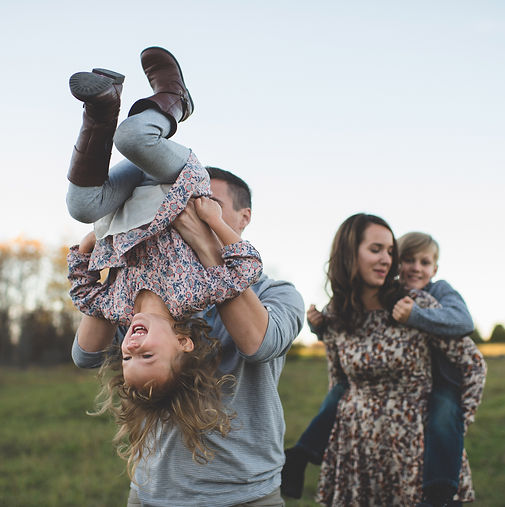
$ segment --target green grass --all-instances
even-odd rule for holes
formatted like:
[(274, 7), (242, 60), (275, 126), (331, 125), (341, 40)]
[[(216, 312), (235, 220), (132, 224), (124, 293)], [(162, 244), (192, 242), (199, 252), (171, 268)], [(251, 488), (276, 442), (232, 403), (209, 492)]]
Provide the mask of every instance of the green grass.
[(114, 423), (103, 417), (90, 417), (84, 412), (93, 408), (93, 400), (97, 390), (97, 382), (91, 372), (80, 371), (71, 365), (54, 369), (12, 370), (2, 371), (0, 377), (0, 505), (12, 507), (109, 506), (126, 505), (129, 482), (123, 471), (123, 463), (115, 454), (111, 441), (114, 431)]
[[(68, 507), (90, 506), (109, 507), (125, 506), (129, 482), (124, 472), (124, 463), (116, 455), (111, 443), (114, 427), (113, 422), (103, 417), (93, 418), (84, 413), (92, 407), (98, 385), (93, 372), (80, 371), (69, 365), (52, 369), (5, 370), (0, 371), (0, 505), (12, 507)], [(488, 359), (489, 370), (484, 401), (466, 440), (477, 496), (476, 506), (496, 507), (505, 505), (502, 486), (505, 482), (505, 393), (502, 384), (505, 373), (505, 359)], [(286, 446), (292, 445), (317, 411), (327, 389), (326, 360), (319, 358), (288, 359), (279, 387), (284, 406), (287, 426)], [(287, 500), (287, 507), (316, 506), (313, 500), (318, 478), (318, 466), (308, 465), (304, 495), (300, 501)]]

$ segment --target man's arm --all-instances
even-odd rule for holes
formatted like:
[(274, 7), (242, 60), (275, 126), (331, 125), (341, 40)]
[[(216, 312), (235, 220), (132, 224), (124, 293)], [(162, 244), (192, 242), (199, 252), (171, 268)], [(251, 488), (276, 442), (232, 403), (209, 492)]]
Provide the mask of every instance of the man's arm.
[(268, 312), (252, 289), (248, 288), (243, 293), (236, 297), (226, 301), (218, 305), (218, 309), (221, 319), (227, 330), (233, 339), (238, 349), (245, 355), (253, 355), (258, 351), (263, 341), (267, 330), (269, 319)]
[(82, 349), (87, 352), (96, 352), (106, 350), (111, 344), (117, 330), (117, 326), (104, 319), (84, 315), (77, 330), (77, 342)]
[(473, 320), (461, 295), (446, 282), (442, 280), (436, 282), (430, 286), (428, 292), (440, 303), (441, 307), (435, 308), (422, 308), (417, 305), (414, 305), (407, 321), (407, 325), (434, 334), (441, 336), (454, 338), (469, 335), (474, 329)]
[[(240, 295), (219, 305), (218, 309), (222, 321), (235, 343), (240, 352), (245, 355), (250, 356), (256, 353), (262, 344), (269, 325), (269, 313), (265, 306), (252, 289), (248, 288)], [(222, 263), (219, 242), (208, 226), (199, 218), (191, 202), (175, 221), (174, 225), (183, 238), (194, 250), (203, 266), (208, 267)], [(298, 334), (298, 330), (292, 339)]]
[(105, 352), (112, 343), (118, 327), (103, 319), (84, 315), (78, 328), (72, 347), (72, 358), (75, 364), (80, 368), (95, 368), (100, 367), (105, 358)]

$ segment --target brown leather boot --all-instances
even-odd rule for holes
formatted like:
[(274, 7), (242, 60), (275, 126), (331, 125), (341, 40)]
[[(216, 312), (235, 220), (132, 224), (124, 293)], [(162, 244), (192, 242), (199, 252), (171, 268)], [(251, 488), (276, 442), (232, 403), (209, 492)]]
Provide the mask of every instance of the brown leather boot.
[(155, 94), (145, 99), (141, 99), (134, 103), (129, 112), (129, 116), (139, 113), (147, 109), (154, 108), (161, 112), (171, 120), (171, 131), (167, 137), (171, 137), (176, 131), (178, 122), (182, 122), (192, 114), (194, 107), (192, 99), (185, 85), (181, 69), (175, 57), (165, 49), (158, 47), (150, 47), (141, 52), (141, 58), (142, 66), (146, 75)]
[(67, 177), (73, 183), (81, 187), (100, 186), (107, 180), (113, 141), (113, 137), (117, 124), (120, 106), (120, 97), (124, 75), (105, 69), (93, 69), (93, 72), (80, 72), (72, 75), (69, 82), (71, 93), (79, 100), (84, 102), (83, 122), (73, 152)]

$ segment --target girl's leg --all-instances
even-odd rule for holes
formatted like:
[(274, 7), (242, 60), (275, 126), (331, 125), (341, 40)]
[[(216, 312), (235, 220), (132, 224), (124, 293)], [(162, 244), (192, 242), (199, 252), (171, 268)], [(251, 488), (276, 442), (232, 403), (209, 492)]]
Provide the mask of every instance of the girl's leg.
[(112, 139), (117, 123), (120, 105), (120, 98), (124, 76), (116, 72), (104, 69), (94, 69), (93, 72), (80, 72), (70, 76), (70, 90), (75, 97), (84, 103), (83, 122), (73, 151), (67, 178), (75, 185), (83, 187), (101, 186), (107, 178), (112, 146)]
[(173, 183), (186, 163), (190, 153), (189, 149), (168, 139), (172, 129), (172, 123), (168, 117), (155, 109), (147, 109), (124, 120), (118, 127), (114, 136), (114, 143), (117, 149), (130, 161), (156, 180), (163, 183)]
[(128, 160), (123, 160), (112, 168), (107, 179), (101, 186), (95, 186), (83, 187), (70, 182), (66, 197), (67, 207), (71, 216), (76, 220), (85, 223), (93, 223), (119, 208), (131, 195), (136, 186), (141, 185), (146, 178), (145, 174), (137, 167)]

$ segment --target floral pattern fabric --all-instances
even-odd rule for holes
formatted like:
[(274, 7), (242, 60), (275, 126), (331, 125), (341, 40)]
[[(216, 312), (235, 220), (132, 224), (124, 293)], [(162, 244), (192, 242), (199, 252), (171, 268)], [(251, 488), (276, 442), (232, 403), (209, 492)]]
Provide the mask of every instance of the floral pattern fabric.
[[(444, 340), (415, 329), (392, 323), (389, 312), (382, 310), (368, 312), (362, 326), (352, 334), (327, 330), (323, 337), (327, 350), (331, 387), (347, 378), (350, 387), (340, 400), (336, 419), (322, 464), (317, 499), (321, 504), (328, 506), (412, 506), (421, 501), (424, 445), (424, 426), (427, 417), (428, 397), (432, 386), (430, 346), (440, 348), (461, 367), (463, 375), (462, 403), (466, 427), (473, 418), (481, 399), (485, 376), (485, 364), (479, 351), (471, 340)], [(453, 499), (466, 502), (474, 499), (470, 470), (467, 457), (464, 452), (458, 493)], [(439, 304), (427, 293), (416, 291), (410, 294), (420, 307), (434, 307)]]
[[(174, 319), (180, 319), (236, 296), (258, 280), (262, 271), (262, 262), (259, 254), (249, 242), (241, 241), (222, 248), (223, 265), (204, 268), (194, 252), (171, 225), (173, 221), (185, 208), (190, 197), (210, 194), (210, 184), (208, 174), (192, 153), (186, 165), (167, 194), (152, 222), (144, 226), (97, 241), (92, 254), (78, 253), (78, 246), (72, 247), (68, 256), (69, 278), (71, 285), (70, 295), (75, 306), (82, 312), (88, 315), (103, 318), (122, 325), (129, 325), (133, 314), (133, 307), (137, 294), (143, 289), (150, 290), (162, 298)], [(100, 283), (100, 270), (110, 267), (110, 276), (104, 284)]]

